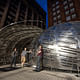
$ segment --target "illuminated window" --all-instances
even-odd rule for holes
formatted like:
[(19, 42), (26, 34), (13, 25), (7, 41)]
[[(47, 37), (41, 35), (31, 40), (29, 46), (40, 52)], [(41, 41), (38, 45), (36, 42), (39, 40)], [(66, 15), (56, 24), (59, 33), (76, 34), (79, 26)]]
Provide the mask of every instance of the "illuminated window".
[(73, 14), (72, 17), (72, 19), (76, 18), (76, 14)]
[(70, 3), (69, 6), (72, 7), (73, 5), (73, 3)]
[(59, 4), (59, 0), (58, 2), (57, 0), (56, 5)]
[(53, 8), (53, 11), (55, 11), (55, 8)]
[(67, 4), (67, 0), (65, 0), (63, 3), (64, 5)]
[(56, 12), (54, 12), (53, 14), (55, 17), (56, 13)]
[(59, 4), (57, 7), (56, 5), (56, 9), (58, 9), (59, 8)]
[(73, 7), (71, 10), (70, 8), (70, 11), (71, 13), (76, 11), (75, 10)]
[(54, 17), (53, 20), (56, 21), (56, 17)]
[(64, 8), (65, 10), (68, 9), (68, 5), (67, 4)]
[(66, 21), (68, 21), (72, 19), (70, 18), (72, 17), (68, 16), (66, 17)]
[(61, 13), (60, 12), (60, 10), (57, 10), (57, 14)]
[(59, 15), (56, 17), (59, 19), (62, 17)]
[(53, 4), (52, 7), (55, 7), (55, 4)]
[(66, 15), (70, 14), (69, 13), (69, 10), (65, 12)]

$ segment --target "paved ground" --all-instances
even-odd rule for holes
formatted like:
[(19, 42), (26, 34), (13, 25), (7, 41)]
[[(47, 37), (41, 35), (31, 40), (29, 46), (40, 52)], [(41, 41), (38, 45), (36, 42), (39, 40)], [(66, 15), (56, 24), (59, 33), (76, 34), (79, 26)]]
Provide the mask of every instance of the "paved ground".
[(0, 68), (0, 80), (80, 80), (80, 77), (78, 78), (73, 75), (74, 74), (60, 72), (56, 72), (52, 71), (54, 72), (44, 70), (40, 72), (34, 72), (32, 67), (28, 67), (20, 68), (19, 65), (16, 69), (12, 69), (7, 66), (5, 68), (1, 67)]

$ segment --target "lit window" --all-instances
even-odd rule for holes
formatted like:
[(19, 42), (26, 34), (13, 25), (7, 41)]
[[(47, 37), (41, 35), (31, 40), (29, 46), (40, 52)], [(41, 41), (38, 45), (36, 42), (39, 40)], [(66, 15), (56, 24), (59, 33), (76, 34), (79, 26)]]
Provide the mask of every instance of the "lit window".
[(61, 17), (60, 15), (57, 16), (59, 20)]
[(72, 7), (73, 5), (73, 3), (70, 3), (69, 6)]
[(55, 7), (55, 4), (53, 4), (52, 7)]
[(56, 17), (52, 18), (56, 21)]
[(59, 4), (59, 0), (58, 2), (57, 0), (56, 5)]
[(76, 18), (76, 14), (73, 14), (72, 17), (72, 19)]
[(56, 5), (56, 9), (58, 9), (59, 8), (59, 4), (57, 7)]
[(64, 5), (68, 3), (67, 2), (66, 0), (63, 2)]
[(68, 5), (67, 4), (64, 8), (65, 10), (68, 9)]
[(72, 17), (68, 16), (66, 17), (66, 21), (68, 21), (72, 19), (70, 18)]
[(55, 16), (56, 14), (54, 11), (53, 15)]
[(71, 11), (69, 12), (74, 12), (76, 10), (73, 8), (69, 10)]
[(55, 11), (55, 8), (53, 8), (53, 11)]
[(69, 10), (65, 12), (66, 15), (70, 14), (69, 13)]
[(60, 10), (57, 10), (57, 14), (60, 13)]

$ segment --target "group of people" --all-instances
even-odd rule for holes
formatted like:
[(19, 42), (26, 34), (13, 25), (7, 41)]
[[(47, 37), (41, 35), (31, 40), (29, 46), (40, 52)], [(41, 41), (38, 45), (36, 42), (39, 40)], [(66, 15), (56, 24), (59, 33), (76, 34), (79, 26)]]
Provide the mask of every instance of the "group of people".
[[(29, 62), (29, 54), (33, 53), (32, 52), (31, 48), (28, 52), (27, 48), (24, 48), (24, 49), (21, 54), (21, 66), (24, 67), (24, 64), (27, 59), (27, 62)], [(14, 48), (13, 52), (11, 54), (11, 68), (12, 66), (16, 67), (16, 59), (18, 55), (18, 52), (16, 48)], [(28, 57), (26, 59), (26, 54)]]
[[(36, 53), (37, 57), (36, 63), (37, 61), (36, 66), (36, 67), (34, 71), (35, 71), (39, 72), (42, 68), (43, 70), (43, 50), (41, 45), (40, 45)], [(28, 51), (27, 48), (24, 48), (24, 49), (21, 54), (21, 67), (24, 67), (25, 61), (29, 62), (29, 55), (28, 56), (27, 54), (31, 54), (33, 53), (31, 49)], [(18, 54), (18, 52), (16, 48), (15, 47), (11, 55), (11, 68), (14, 64), (14, 67), (16, 67), (16, 58)], [(26, 55), (27, 55), (27, 57), (26, 59)]]

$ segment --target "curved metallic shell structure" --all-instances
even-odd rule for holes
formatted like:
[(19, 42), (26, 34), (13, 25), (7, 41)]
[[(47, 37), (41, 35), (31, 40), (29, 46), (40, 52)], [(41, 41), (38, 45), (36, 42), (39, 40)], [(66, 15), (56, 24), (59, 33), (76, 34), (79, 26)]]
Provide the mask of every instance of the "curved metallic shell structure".
[(80, 68), (80, 22), (68, 22), (70, 23), (65, 23), (56, 25), (51, 27), (44, 32), (41, 36), (39, 40), (39, 42), (43, 45), (44, 53), (44, 66), (47, 67), (55, 68), (59, 69), (68, 70), (75, 70), (75, 71)]
[(15, 46), (19, 51), (23, 51), (22, 50), (24, 47), (33, 48), (33, 44), (34, 45), (36, 40), (39, 36), (42, 31), (43, 33), (43, 30), (35, 26), (26, 25), (20, 24), (16, 24), (14, 25), (8, 26), (0, 30), (0, 61), (5, 62), (4, 61), (6, 60), (3, 61), (3, 57), (4, 59), (7, 58), (6, 61), (7, 61), (9, 57), (10, 59), (10, 54)]

